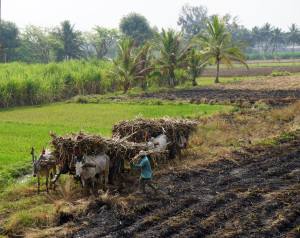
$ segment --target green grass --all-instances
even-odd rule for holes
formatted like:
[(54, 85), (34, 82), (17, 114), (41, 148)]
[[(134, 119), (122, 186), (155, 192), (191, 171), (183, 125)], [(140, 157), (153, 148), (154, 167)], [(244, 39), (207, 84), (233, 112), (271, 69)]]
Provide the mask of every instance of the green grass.
[[(255, 78), (254, 76), (249, 76), (247, 77), (220, 77), (219, 79), (220, 83), (233, 83), (245, 80), (247, 80)], [(200, 85), (209, 85), (214, 84), (215, 80), (215, 77), (201, 77), (197, 78), (197, 84)]]
[(119, 121), (127, 119), (133, 119), (140, 114), (144, 117), (151, 118), (160, 118), (164, 116), (168, 116), (173, 117), (177, 116), (185, 118), (206, 116), (221, 111), (229, 110), (233, 107), (229, 107), (218, 105), (213, 106), (202, 104), (204, 105), (186, 104), (181, 102), (177, 103), (167, 103), (163, 101), (156, 101), (149, 105), (149, 102), (131, 103), (117, 103), (83, 104), (74, 103), (64, 104), (53, 104), (36, 107), (26, 107), (2, 110), (0, 112), (0, 175), (2, 171), (2, 177), (0, 176), (0, 188), (1, 186), (1, 179), (5, 181), (9, 179), (9, 176), (13, 177), (17, 177), (27, 172), (25, 168), (31, 160), (30, 149), (32, 146), (36, 148), (37, 154), (41, 151), (43, 147), (50, 147), (48, 143), (51, 139), (48, 130), (60, 135), (81, 130), (91, 133), (99, 133), (104, 136), (110, 135), (112, 126)]

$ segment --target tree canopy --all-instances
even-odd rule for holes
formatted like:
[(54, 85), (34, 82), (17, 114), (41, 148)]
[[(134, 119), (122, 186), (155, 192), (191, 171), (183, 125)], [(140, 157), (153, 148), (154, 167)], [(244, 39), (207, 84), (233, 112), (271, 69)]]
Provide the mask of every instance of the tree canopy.
[(205, 29), (205, 21), (208, 17), (208, 11), (207, 7), (201, 5), (199, 6), (192, 6), (188, 4), (186, 4), (182, 7), (177, 24), (182, 28), (180, 29), (184, 30), (188, 37), (189, 38), (191, 39), (203, 29)]
[(121, 31), (126, 37), (130, 37), (132, 39), (136, 41), (137, 46), (139, 46), (145, 44), (147, 40), (153, 38), (153, 31), (150, 26), (148, 20), (143, 16), (139, 14), (135, 13), (131, 13), (121, 18), (119, 26)]
[(61, 42), (63, 46), (62, 50), (58, 48), (56, 52), (58, 60), (67, 59), (79, 59), (82, 55), (82, 50), (81, 48), (83, 44), (82, 35), (81, 31), (76, 31), (74, 25), (71, 25), (70, 21), (66, 20), (66, 21), (61, 22), (61, 26), (56, 28), (53, 32), (52, 34)]
[(113, 49), (117, 42), (121, 37), (119, 33), (116, 29), (108, 29), (103, 27), (97, 26), (96, 26), (93, 33), (86, 33), (85, 37), (86, 39), (87, 47), (86, 45), (85, 50), (89, 57), (96, 58), (100, 60), (102, 59)]
[(13, 60), (15, 53), (16, 48), (20, 45), (20, 40), (19, 38), (20, 32), (18, 28), (15, 23), (8, 21), (1, 20), (0, 37), (0, 44), (2, 44), (3, 48), (3, 55), (5, 55), (5, 61), (8, 61)]
[(199, 42), (199, 45), (201, 49), (201, 53), (203, 60), (213, 60), (217, 65), (217, 73), (215, 83), (219, 83), (219, 66), (221, 62), (229, 67), (232, 65), (231, 61), (237, 61), (244, 64), (248, 67), (246, 63), (246, 58), (242, 52), (242, 48), (247, 44), (243, 41), (231, 43), (231, 36), (226, 27), (226, 22), (224, 17), (220, 22), (218, 17), (214, 15), (214, 17), (211, 21), (207, 21), (207, 25), (206, 26), (207, 30), (203, 33), (196, 36), (195, 40)]
[(155, 33), (155, 41), (154, 45), (155, 49), (159, 52), (158, 58), (158, 62), (161, 66), (160, 67), (164, 75), (169, 75), (169, 83), (170, 87), (174, 87), (175, 74), (174, 73), (175, 69), (183, 68), (190, 48), (188, 43), (182, 38), (183, 32), (177, 32), (173, 29), (169, 29), (166, 32), (163, 28), (161, 33)]
[(145, 80), (148, 73), (156, 68), (149, 66), (148, 55), (151, 48), (149, 42), (142, 47), (136, 49), (136, 42), (129, 38), (124, 41), (119, 41), (117, 45), (117, 54), (115, 59), (111, 59), (114, 64), (114, 71), (110, 71), (109, 74), (113, 77), (117, 77), (121, 84), (122, 89), (124, 94), (131, 88), (133, 82), (140, 80)]

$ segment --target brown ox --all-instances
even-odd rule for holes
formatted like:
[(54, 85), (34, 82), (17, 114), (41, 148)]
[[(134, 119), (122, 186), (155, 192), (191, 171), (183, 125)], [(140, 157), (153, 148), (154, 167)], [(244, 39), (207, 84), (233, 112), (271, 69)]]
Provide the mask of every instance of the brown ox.
[[(37, 177), (38, 185), (38, 194), (40, 191), (40, 176), (46, 176), (46, 183), (47, 193), (49, 193), (49, 185), (48, 181), (50, 177), (50, 187), (51, 185), (51, 179), (53, 178), (53, 174), (56, 174), (56, 162), (53, 158), (51, 151), (52, 150), (47, 150), (46, 149), (45, 154), (41, 154), (38, 159), (33, 159), (33, 166), (34, 170), (33, 173), (33, 177)], [(55, 190), (55, 183), (53, 189)]]

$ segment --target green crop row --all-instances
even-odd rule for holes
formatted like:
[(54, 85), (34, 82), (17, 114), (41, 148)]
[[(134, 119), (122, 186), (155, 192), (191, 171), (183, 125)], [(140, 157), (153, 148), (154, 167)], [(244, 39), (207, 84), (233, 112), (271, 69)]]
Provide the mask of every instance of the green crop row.
[(286, 53), (282, 53), (270, 54), (272, 53), (264, 54), (253, 53), (249, 54), (245, 54), (248, 60), (258, 60), (275, 59), (291, 59), (295, 58), (296, 59), (300, 59), (300, 52), (294, 52), (294, 54), (291, 52), (284, 52)]
[(69, 98), (79, 94), (99, 94), (114, 90), (117, 86), (112, 79), (105, 76), (105, 72), (111, 70), (112, 66), (110, 62), (98, 61), (85, 61), (71, 61), (60, 63), (40, 64), (28, 65), (24, 63), (20, 63), (0, 64), (0, 107), (4, 107), (28, 105), (33, 105), (51, 102)]

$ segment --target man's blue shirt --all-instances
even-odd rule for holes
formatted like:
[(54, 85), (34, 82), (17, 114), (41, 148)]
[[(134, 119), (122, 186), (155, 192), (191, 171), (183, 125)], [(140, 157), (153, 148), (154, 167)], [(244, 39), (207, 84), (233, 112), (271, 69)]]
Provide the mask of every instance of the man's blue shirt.
[(141, 177), (144, 178), (151, 178), (152, 174), (151, 167), (148, 159), (146, 156), (141, 160), (140, 164), (132, 164), (136, 167), (142, 168), (141, 169)]

